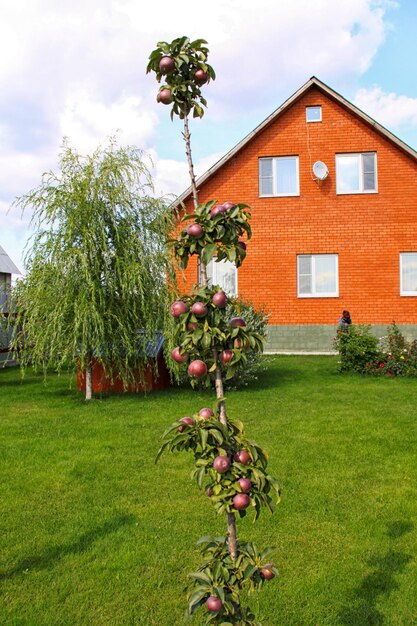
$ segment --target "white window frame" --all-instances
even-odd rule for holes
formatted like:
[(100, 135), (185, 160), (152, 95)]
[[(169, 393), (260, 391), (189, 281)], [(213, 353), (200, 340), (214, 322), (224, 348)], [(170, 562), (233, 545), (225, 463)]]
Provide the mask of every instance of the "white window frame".
[[(325, 253), (321, 254), (297, 254), (297, 298), (322, 298), (339, 297), (339, 281), (338, 258), (338, 254), (330, 253)], [(334, 292), (316, 292), (315, 284), (316, 276), (315, 266), (317, 257), (322, 257), (324, 256), (330, 256), (335, 258), (335, 276), (336, 288)], [(310, 257), (311, 259), (312, 292), (308, 294), (304, 293), (300, 293), (299, 285), (300, 281), (300, 258)]]
[[(258, 179), (259, 197), (294, 197), (300, 195), (299, 166), (299, 157), (295, 155), (286, 155), (288, 156), (270, 157), (260, 157), (258, 163)], [(296, 192), (280, 193), (277, 192), (277, 187), (276, 164), (281, 160), (287, 160), (292, 158), (295, 162), (296, 170)], [(261, 194), (261, 161), (271, 160), (272, 163), (273, 194)]]
[[(215, 257), (208, 263), (207, 268), (211, 266), (212, 277), (209, 282), (209, 286), (217, 286), (217, 271), (219, 264), (215, 261)], [(238, 269), (235, 264), (231, 263), (234, 267), (235, 273), (235, 293), (231, 294), (226, 291), (226, 293), (232, 297), (238, 297)], [(199, 261), (198, 266), (198, 282), (201, 286), (201, 267)], [(219, 286), (223, 289), (223, 286)]]
[(404, 253), (400, 253), (400, 294), (401, 296), (412, 297), (417, 297), (417, 290), (415, 291), (405, 291), (403, 287), (403, 257), (406, 255), (415, 255), (417, 259), (417, 252), (402, 252)]
[[(336, 195), (373, 194), (378, 193), (378, 177), (377, 156), (376, 152), (368, 151), (370, 152), (354, 153), (340, 153), (335, 155), (336, 175)], [(358, 157), (359, 181), (360, 186), (359, 190), (340, 191), (340, 178), (338, 160), (339, 157)], [(374, 155), (375, 173), (375, 189), (369, 190), (364, 190), (364, 175), (363, 156)]]
[[(306, 106), (306, 122), (309, 123), (313, 123), (322, 122), (322, 106), (320, 105), (312, 105), (310, 106)], [(309, 111), (314, 110), (312, 109), (319, 110), (320, 115), (318, 119), (309, 119)]]

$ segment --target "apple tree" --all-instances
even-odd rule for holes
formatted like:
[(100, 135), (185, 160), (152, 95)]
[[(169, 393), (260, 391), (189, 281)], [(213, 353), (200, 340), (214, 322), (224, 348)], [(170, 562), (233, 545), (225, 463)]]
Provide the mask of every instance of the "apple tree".
[(201, 283), (171, 304), (170, 312), (175, 321), (175, 346), (171, 357), (177, 364), (186, 363), (191, 385), (203, 382), (210, 388), (214, 382), (216, 393), (215, 411), (206, 406), (176, 421), (165, 431), (157, 459), (166, 451), (186, 451), (192, 453), (194, 460), (193, 476), (212, 504), (215, 512), (226, 516), (228, 534), (223, 538), (206, 537), (200, 540), (203, 562), (196, 572), (192, 572), (188, 600), (188, 616), (202, 606), (206, 608), (207, 624), (254, 626), (260, 624), (251, 610), (242, 606), (241, 595), (242, 590), (255, 591), (278, 573), (275, 566), (269, 559), (269, 550), (260, 551), (253, 543), (237, 540), (236, 519), (243, 517), (251, 510), (258, 519), (263, 506), (272, 513), (281, 496), (278, 482), (269, 473), (266, 453), (253, 441), (246, 437), (241, 421), (227, 415), (222, 383), (246, 363), (246, 350), (263, 351), (263, 337), (248, 328), (245, 320), (238, 316), (230, 318), (226, 313), (228, 297), (220, 287), (208, 285), (206, 266), (210, 261), (219, 262), (226, 259), (239, 266), (245, 261), (247, 242), (251, 237), (250, 207), (243, 202), (210, 200), (199, 204), (192, 158), (188, 122), (189, 115), (202, 118), (206, 104), (201, 87), (216, 77), (207, 61), (208, 51), (205, 40), (191, 41), (184, 36), (170, 43), (160, 42), (150, 56), (147, 71), (154, 71), (158, 82), (164, 81), (157, 95), (157, 102), (171, 106), (171, 117), (177, 114), (184, 122), (184, 137), (189, 168), (194, 209), (192, 213), (184, 215), (175, 238), (168, 240), (168, 244), (180, 268), (186, 268), (191, 255), (198, 255)]

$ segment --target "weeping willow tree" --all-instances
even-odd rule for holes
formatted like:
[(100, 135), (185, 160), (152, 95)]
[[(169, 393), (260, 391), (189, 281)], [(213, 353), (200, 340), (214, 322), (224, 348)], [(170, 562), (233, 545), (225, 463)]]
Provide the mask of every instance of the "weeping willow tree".
[(143, 373), (146, 362), (146, 343), (152, 340), (163, 327), (167, 302), (167, 277), (172, 275), (169, 255), (164, 244), (170, 224), (167, 198), (155, 198), (149, 166), (142, 151), (134, 147), (118, 147), (113, 137), (106, 147), (98, 148), (91, 156), (83, 156), (64, 142), (59, 162), (60, 173), (47, 172), (38, 187), (17, 199), (15, 204), (23, 210), (31, 209), (34, 233), (28, 244), (25, 260), (26, 276), (15, 287), (12, 299), (14, 318), (11, 348), (18, 357), (23, 369), (30, 365), (46, 368), (52, 365), (59, 370), (64, 365), (77, 363), (86, 374), (86, 399), (92, 399), (91, 368), (94, 360), (100, 362), (111, 376), (116, 373), (127, 385), (131, 380), (135, 369)]

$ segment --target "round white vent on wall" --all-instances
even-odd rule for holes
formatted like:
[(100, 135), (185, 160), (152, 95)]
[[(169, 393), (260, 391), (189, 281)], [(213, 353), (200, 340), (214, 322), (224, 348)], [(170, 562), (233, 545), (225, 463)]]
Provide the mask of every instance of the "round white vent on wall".
[(327, 167), (325, 163), (322, 161), (316, 161), (313, 165), (313, 172), (315, 177), (319, 180), (323, 180), (327, 178), (329, 172)]

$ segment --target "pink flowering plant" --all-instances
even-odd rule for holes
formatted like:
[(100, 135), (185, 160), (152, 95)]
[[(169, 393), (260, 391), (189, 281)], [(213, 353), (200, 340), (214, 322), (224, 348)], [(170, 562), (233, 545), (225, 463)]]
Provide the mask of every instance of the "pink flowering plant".
[(399, 376), (417, 376), (417, 340), (409, 341), (405, 339), (397, 325), (393, 322), (387, 329), (387, 334), (379, 339), (372, 333), (370, 325), (352, 325), (346, 330), (339, 330), (334, 340), (334, 344), (340, 355), (340, 371), (351, 371), (373, 375), (394, 377)]

